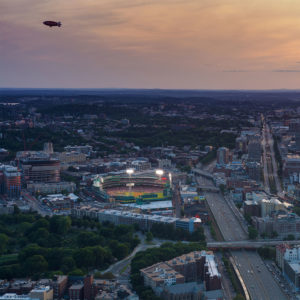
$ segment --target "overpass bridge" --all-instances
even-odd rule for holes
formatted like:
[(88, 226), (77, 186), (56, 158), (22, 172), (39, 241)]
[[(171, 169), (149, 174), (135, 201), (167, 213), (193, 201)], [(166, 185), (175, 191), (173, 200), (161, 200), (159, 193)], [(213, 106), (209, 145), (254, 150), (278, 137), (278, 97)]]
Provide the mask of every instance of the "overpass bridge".
[(220, 192), (219, 188), (215, 187), (216, 186), (202, 185), (198, 185), (198, 189), (199, 187), (202, 191), (209, 192), (213, 192), (217, 193)]
[(215, 242), (211, 242), (207, 243), (207, 247), (212, 250), (225, 249), (235, 250), (238, 249), (257, 249), (261, 247), (268, 246), (274, 246), (285, 243), (290, 245), (299, 244), (300, 242), (296, 240), (291, 241), (279, 240), (268, 240), (270, 241), (262, 240), (255, 241), (251, 240), (246, 240), (242, 241), (233, 241)]
[(195, 169), (192, 169), (192, 171), (195, 175), (199, 175), (209, 179), (213, 180), (213, 178), (212, 174), (203, 170), (197, 168), (193, 168)]

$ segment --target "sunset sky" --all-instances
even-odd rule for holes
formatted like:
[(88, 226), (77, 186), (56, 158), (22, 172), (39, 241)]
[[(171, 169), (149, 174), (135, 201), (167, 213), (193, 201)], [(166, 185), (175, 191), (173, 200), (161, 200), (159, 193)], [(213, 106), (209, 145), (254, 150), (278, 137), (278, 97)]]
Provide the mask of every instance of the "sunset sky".
[[(118, 0), (0, 0), (0, 87), (69, 88), (164, 88), (191, 89), (261, 89), (300, 88), (300, 0)], [(48, 28), (41, 23), (46, 20), (62, 21), (62, 28)]]

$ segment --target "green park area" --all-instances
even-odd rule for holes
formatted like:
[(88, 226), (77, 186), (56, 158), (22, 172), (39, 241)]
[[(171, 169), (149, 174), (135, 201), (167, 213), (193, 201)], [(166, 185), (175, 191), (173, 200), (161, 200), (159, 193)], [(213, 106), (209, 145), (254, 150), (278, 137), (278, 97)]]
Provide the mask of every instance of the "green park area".
[(132, 251), (140, 242), (136, 235), (134, 226), (128, 226), (122, 225), (118, 226), (108, 223), (101, 224), (97, 221), (86, 218), (84, 219), (79, 219), (63, 216), (42, 217), (34, 213), (23, 214), (16, 211), (13, 215), (0, 215), (0, 279), (9, 279), (17, 277), (24, 277), (31, 276), (38, 278), (43, 276), (50, 277), (56, 274), (83, 275), (92, 270), (103, 270), (116, 261), (120, 260), (129, 255)]

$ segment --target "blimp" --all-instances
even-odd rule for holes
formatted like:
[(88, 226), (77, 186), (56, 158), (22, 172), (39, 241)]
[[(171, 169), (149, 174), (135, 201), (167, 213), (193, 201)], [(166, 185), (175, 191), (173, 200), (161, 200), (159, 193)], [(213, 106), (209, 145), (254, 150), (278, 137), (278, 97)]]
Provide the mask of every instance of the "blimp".
[(61, 22), (51, 21), (44, 21), (43, 24), (50, 27), (61, 27)]

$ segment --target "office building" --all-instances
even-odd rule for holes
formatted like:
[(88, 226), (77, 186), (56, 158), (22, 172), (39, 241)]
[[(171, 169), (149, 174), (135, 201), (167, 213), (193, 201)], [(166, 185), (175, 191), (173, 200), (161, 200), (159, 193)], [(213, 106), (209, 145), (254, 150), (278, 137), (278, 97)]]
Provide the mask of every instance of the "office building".
[(295, 149), (296, 151), (300, 151), (300, 120), (298, 119), (294, 119), (296, 120), (291, 120), (289, 126), (289, 130), (290, 134), (295, 136)]
[(262, 171), (261, 164), (259, 162), (249, 161), (248, 161), (246, 165), (247, 169), (247, 171), (249, 178), (254, 180), (257, 181), (261, 181), (261, 177)]
[(48, 143), (44, 143), (43, 151), (48, 154), (53, 154), (53, 144), (50, 142), (46, 142)]
[(217, 154), (217, 163), (220, 165), (225, 165), (229, 163), (229, 149), (225, 147), (220, 147), (219, 149), (218, 147)]
[(262, 150), (260, 136), (258, 135), (254, 135), (256, 136), (251, 137), (248, 144), (248, 161), (251, 162), (256, 162), (260, 163), (261, 161), (261, 156)]
[(44, 154), (45, 155), (41, 154), (37, 155), (23, 158), (20, 159), (21, 169), (22, 167), (24, 179), (26, 183), (31, 182), (60, 182), (60, 164), (59, 160), (51, 158)]
[(300, 156), (298, 155), (287, 155), (286, 159), (284, 160), (283, 167), (283, 175), (285, 182), (294, 183), (300, 183)]
[(10, 198), (15, 197), (19, 197), (21, 192), (21, 174), (18, 168), (8, 165), (3, 165), (1, 166), (0, 167), (0, 177), (2, 188), (1, 187), (2, 193), (8, 194), (6, 195)]
[(236, 145), (235, 150), (238, 152), (243, 153), (247, 153), (247, 138), (244, 136), (240, 137), (237, 137), (236, 140)]
[(260, 234), (264, 234), (271, 235), (275, 232), (277, 233), (279, 238), (285, 238), (289, 235), (293, 235), (297, 240), (300, 236), (300, 217), (292, 213), (287, 213), (289, 214), (283, 213), (285, 214), (278, 214), (271, 218), (269, 216), (262, 218), (253, 217), (253, 224), (256, 228)]
[(281, 211), (285, 211), (285, 207), (283, 203), (276, 198), (273, 198), (269, 199), (262, 199), (260, 203), (261, 203), (261, 215), (262, 217), (271, 216), (272, 213), (274, 212)]
[(89, 145), (81, 146), (76, 146), (78, 145), (73, 146), (67, 145), (69, 146), (64, 147), (64, 150), (67, 152), (77, 152), (85, 154), (88, 156), (90, 156), (93, 150), (93, 147)]

